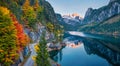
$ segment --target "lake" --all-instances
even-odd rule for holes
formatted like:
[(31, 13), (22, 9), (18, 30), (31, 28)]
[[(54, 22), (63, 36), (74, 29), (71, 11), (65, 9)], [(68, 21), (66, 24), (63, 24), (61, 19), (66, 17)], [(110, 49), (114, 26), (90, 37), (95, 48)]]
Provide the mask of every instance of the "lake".
[(71, 35), (65, 35), (63, 42), (67, 44), (67, 45), (60, 50), (58, 51), (51, 51), (50, 54), (51, 59), (52, 59), (57, 62), (62, 66), (120, 66), (120, 36), (116, 36), (102, 35), (93, 34), (85, 33), (68, 33)]

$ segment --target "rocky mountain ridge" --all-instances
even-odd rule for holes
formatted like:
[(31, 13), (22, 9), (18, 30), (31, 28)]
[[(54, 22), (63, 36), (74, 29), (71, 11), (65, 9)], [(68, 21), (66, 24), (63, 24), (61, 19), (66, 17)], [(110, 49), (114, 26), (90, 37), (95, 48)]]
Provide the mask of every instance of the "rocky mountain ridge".
[(110, 0), (109, 4), (98, 9), (88, 8), (88, 9), (85, 15), (83, 22), (85, 24), (93, 22), (101, 22), (115, 15), (120, 13), (120, 0)]

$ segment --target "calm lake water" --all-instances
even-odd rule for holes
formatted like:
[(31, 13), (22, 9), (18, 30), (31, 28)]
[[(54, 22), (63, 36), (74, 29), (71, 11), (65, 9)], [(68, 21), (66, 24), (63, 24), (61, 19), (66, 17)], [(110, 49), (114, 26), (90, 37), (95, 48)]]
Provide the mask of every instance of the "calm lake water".
[(77, 36), (69, 35), (68, 37), (68, 35), (64, 38), (63, 43), (64, 41), (67, 45), (64, 47), (59, 51), (51, 51), (50, 54), (51, 59), (52, 59), (57, 62), (62, 66), (120, 66), (120, 37), (118, 36), (114, 36), (102, 35), (88, 34), (83, 33), (82, 35)]

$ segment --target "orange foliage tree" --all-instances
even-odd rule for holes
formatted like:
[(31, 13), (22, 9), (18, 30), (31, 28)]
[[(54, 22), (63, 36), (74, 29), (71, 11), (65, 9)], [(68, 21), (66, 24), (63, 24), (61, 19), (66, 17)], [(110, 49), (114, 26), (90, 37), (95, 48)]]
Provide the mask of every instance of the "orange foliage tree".
[(29, 37), (24, 33), (23, 26), (20, 24), (19, 23), (16, 18), (12, 13), (11, 16), (11, 17), (14, 23), (14, 25), (17, 31), (17, 45), (18, 51), (24, 50), (23, 49), (29, 42)]

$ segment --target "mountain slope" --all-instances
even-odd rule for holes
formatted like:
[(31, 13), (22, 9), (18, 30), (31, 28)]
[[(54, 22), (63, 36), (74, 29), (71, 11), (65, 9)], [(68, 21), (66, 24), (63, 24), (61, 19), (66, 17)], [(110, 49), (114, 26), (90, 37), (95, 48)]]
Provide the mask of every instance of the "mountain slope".
[[(6, 7), (11, 10), (11, 12), (15, 15), (17, 19), (23, 26), (26, 33), (30, 36), (32, 40), (37, 40), (39, 35), (38, 34), (40, 30), (40, 27), (43, 26), (47, 28), (47, 32), (48, 31), (50, 30), (48, 29), (50, 26), (48, 28), (47, 24), (49, 23), (55, 26), (54, 27), (55, 29), (53, 30), (58, 30), (60, 27), (54, 11), (52, 6), (45, 0), (1, 0), (0, 2), (0, 6)], [(32, 9), (31, 11), (29, 10), (28, 11), (29, 12), (27, 13), (23, 13), (26, 12), (24, 9), (23, 10), (24, 4), (26, 1), (29, 1), (30, 4), (26, 4), (25, 7), (26, 7), (25, 9), (29, 9), (28, 6), (29, 7)], [(38, 7), (41, 9), (36, 8)], [(41, 12), (38, 11), (42, 10), (41, 11)], [(34, 17), (35, 15), (35, 19)]]
[[(61, 33), (62, 31), (57, 19), (56, 20), (56, 16), (52, 7), (46, 0), (0, 0), (0, 40), (0, 66), (18, 66), (19, 63), (23, 62), (24, 62), (25, 59), (30, 53), (31, 52), (30, 49), (35, 49), (33, 48), (29, 48), (29, 44), (38, 43), (39, 40), (42, 35), (43, 31), (45, 35), (44, 37), (46, 40), (47, 41), (52, 41), (57, 42), (61, 40)], [(30, 37), (30, 41), (29, 43), (29, 39)], [(32, 64), (34, 63), (31, 63), (32, 66), (33, 66)], [(44, 48), (47, 46), (43, 47)], [(43, 44), (42, 42), (41, 44)], [(1, 52), (2, 50), (2, 54)], [(20, 59), (20, 62), (19, 61)]]
[(96, 22), (100, 22), (106, 20), (107, 18), (112, 17), (112, 16), (120, 13), (120, 0), (110, 0), (109, 4), (98, 9), (95, 9), (89, 8), (86, 13), (84, 18), (83, 23), (88, 24), (86, 23)]
[(102, 22), (98, 23), (94, 23), (96, 22), (88, 24), (80, 27), (80, 31), (92, 33), (96, 33), (109, 34), (120, 34), (120, 14), (116, 15), (115, 15)]

